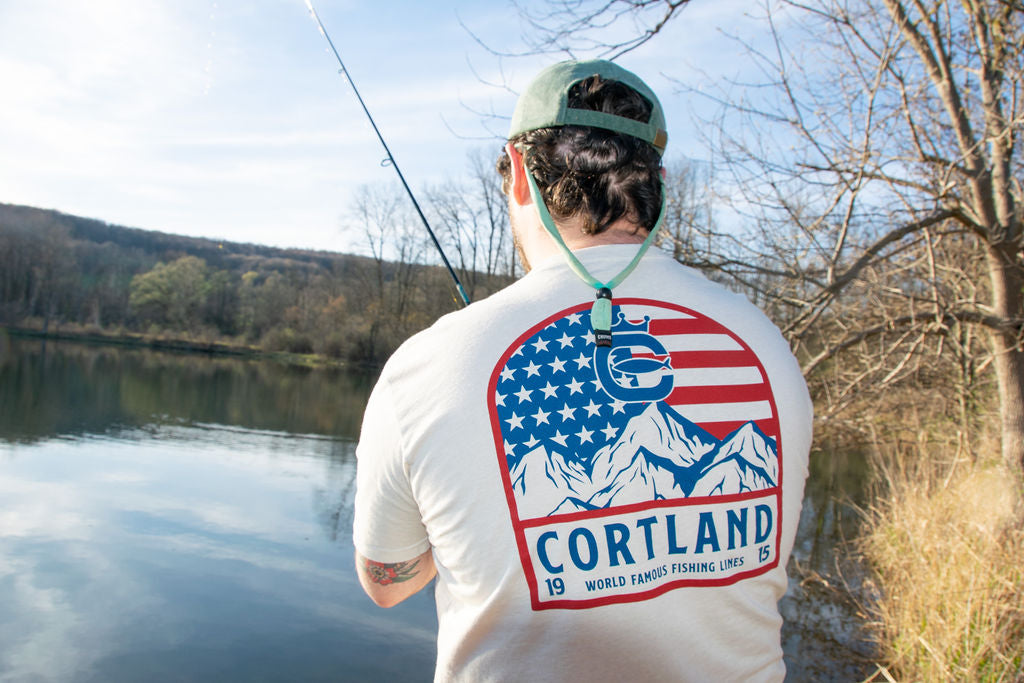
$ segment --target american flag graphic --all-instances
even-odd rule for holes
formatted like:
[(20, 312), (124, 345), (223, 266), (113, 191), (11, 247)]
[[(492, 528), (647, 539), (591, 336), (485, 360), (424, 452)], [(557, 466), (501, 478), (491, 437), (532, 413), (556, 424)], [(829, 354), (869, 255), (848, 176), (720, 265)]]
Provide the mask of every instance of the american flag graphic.
[[(587, 606), (612, 601), (639, 599), (681, 585), (719, 585), (767, 570), (774, 562), (781, 478), (778, 416), (768, 378), (757, 356), (737, 335), (705, 315), (669, 303), (640, 299), (620, 299), (613, 308), (613, 347), (603, 350), (595, 346), (588, 303), (552, 315), (523, 334), (504, 354), (491, 375), (489, 405), (498, 461), (535, 608)], [(618, 560), (617, 549), (628, 545), (631, 559), (651, 572), (666, 571), (657, 587), (599, 589), (588, 577), (601, 566), (610, 572)], [(636, 535), (655, 518), (665, 528), (678, 523), (679, 534), (697, 533), (688, 547), (705, 559), (714, 555), (720, 563), (736, 562), (726, 571), (672, 563), (682, 546), (671, 540)], [(760, 545), (744, 544), (740, 560), (715, 553), (728, 551), (734, 532), (742, 525)], [(606, 552), (598, 548), (608, 533)], [(659, 510), (664, 517), (649, 517)]]
[[(618, 440), (632, 419), (647, 410), (651, 401), (630, 401), (611, 395), (597, 373), (593, 332), (589, 320), (589, 306), (583, 305), (553, 318), (532, 331), (510, 349), (508, 357), (496, 370), (492, 381), (495, 429), (508, 470), (512, 473), (523, 457), (541, 447), (566, 454), (583, 467), (594, 461), (596, 453)], [(724, 440), (748, 423), (753, 423), (773, 448), (778, 439), (778, 423), (769, 386), (759, 360), (746, 345), (722, 325), (702, 315), (663, 303), (624, 301), (613, 307), (613, 320), (618, 319), (615, 331), (621, 340), (623, 328), (642, 328), (665, 349), (663, 358), (641, 345), (621, 354), (609, 369), (612, 379), (624, 389), (613, 393), (628, 395), (631, 384), (641, 385), (664, 380), (670, 374), (672, 390), (663, 401), (684, 419), (695, 424), (716, 440)]]

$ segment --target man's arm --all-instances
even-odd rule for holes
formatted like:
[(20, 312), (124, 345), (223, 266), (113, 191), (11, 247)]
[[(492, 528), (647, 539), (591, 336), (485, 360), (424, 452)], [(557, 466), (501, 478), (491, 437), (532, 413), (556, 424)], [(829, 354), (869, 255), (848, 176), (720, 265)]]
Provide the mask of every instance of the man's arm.
[(390, 607), (396, 605), (420, 590), (437, 574), (431, 550), (427, 550), (417, 557), (409, 561), (394, 563), (379, 563), (365, 558), (357, 551), (355, 556), (357, 573), (362, 587), (369, 597), (380, 607)]

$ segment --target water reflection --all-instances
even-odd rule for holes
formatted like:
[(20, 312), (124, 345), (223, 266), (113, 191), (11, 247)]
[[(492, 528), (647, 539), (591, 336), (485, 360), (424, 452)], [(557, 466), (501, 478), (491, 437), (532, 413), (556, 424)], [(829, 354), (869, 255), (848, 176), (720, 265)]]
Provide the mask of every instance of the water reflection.
[(7, 343), (7, 353), (0, 352), (0, 440), (29, 441), (56, 435), (110, 433), (125, 428), (167, 422), (216, 424), (284, 432), (355, 437), (374, 376), (368, 373), (349, 373), (336, 368), (306, 368), (280, 363), (230, 358), (14, 339)]
[(425, 592), (391, 611), (378, 610), (362, 593), (354, 577), (349, 533), (354, 481), (354, 439), (370, 382), (333, 372), (205, 358), (48, 344), (16, 345), (0, 362), (0, 574), (0, 681), (430, 680), (436, 629), (432, 596)]
[(787, 681), (831, 681), (842, 682), (866, 680), (874, 671), (872, 647), (868, 641), (861, 612), (839, 585), (844, 580), (856, 585), (860, 580), (863, 570), (847, 559), (842, 549), (854, 537), (858, 521), (856, 507), (864, 505), (869, 471), (863, 455), (849, 448), (825, 447), (812, 452), (798, 532), (789, 566), (789, 585), (786, 595), (780, 602), (780, 610), (784, 618), (782, 634), (787, 666)]

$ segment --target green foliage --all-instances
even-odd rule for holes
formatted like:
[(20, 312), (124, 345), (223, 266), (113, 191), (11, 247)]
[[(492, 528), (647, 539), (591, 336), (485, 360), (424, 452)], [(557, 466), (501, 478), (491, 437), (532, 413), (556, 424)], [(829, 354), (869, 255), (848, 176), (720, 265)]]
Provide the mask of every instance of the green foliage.
[(161, 325), (171, 329), (184, 330), (201, 317), (200, 312), (206, 303), (207, 296), (211, 288), (207, 278), (207, 266), (205, 261), (194, 256), (184, 256), (168, 264), (159, 263), (150, 271), (134, 276), (131, 281), (129, 302), (142, 322)]

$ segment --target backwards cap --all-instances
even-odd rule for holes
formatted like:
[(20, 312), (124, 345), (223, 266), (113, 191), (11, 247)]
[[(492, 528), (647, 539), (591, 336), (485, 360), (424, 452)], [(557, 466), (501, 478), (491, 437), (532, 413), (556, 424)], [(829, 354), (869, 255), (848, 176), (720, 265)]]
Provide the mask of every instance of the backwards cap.
[[(596, 127), (639, 138), (649, 143), (663, 154), (668, 140), (664, 113), (656, 95), (638, 76), (614, 63), (603, 60), (565, 61), (547, 67), (538, 74), (519, 98), (512, 119), (509, 135), (510, 139), (522, 133), (543, 128), (573, 125)], [(647, 123), (603, 112), (568, 107), (568, 93), (574, 85), (594, 75), (624, 84), (635, 90), (650, 102), (653, 110)]]
[[(639, 138), (650, 144), (661, 154), (667, 143), (664, 113), (655, 94), (639, 77), (613, 63), (602, 60), (560, 62), (548, 67), (538, 74), (520, 97), (513, 115), (509, 138), (537, 129), (574, 125), (596, 127)], [(612, 344), (612, 290), (632, 272), (653, 242), (665, 216), (666, 193), (662, 190), (662, 206), (656, 223), (630, 263), (608, 282), (602, 282), (593, 277), (565, 243), (545, 204), (531, 172), (525, 167), (525, 176), (542, 224), (563, 254), (569, 265), (578, 277), (598, 292), (590, 313), (590, 320), (595, 339), (595, 347), (605, 360)], [(575, 84), (594, 75), (622, 83), (636, 91), (650, 102), (653, 111), (647, 123), (603, 112), (570, 108), (568, 104), (568, 93)]]

